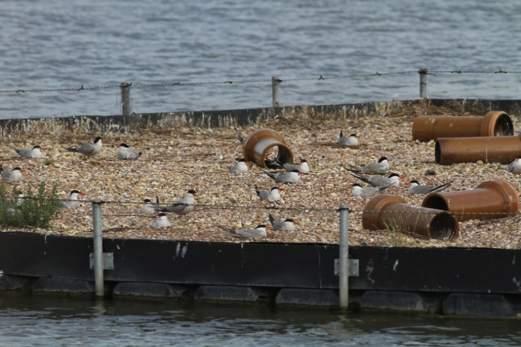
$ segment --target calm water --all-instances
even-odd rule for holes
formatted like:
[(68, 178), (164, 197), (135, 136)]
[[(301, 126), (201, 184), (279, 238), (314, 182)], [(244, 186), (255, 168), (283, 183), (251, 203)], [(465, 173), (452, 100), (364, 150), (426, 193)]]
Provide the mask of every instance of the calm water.
[[(285, 1), (219, 0), (170, 1), (164, 0), (101, 0), (83, 1), (51, 0), (45, 1), (5, 0), (0, 3), (0, 117), (18, 117), (31, 115), (116, 114), (120, 112), (118, 83), (126, 80), (134, 82), (132, 93), (133, 110), (137, 112), (217, 109), (267, 106), (271, 104), (271, 76), (277, 74), (284, 80), (280, 95), (282, 104), (323, 104), (418, 97), (418, 68), (424, 66), (433, 70), (514, 71), (521, 72), (521, 2), (514, 0), (491, 2), (467, 0), (441, 0), (437, 1), (397, 0), (393, 1), (289, 0)], [(429, 95), (435, 97), (520, 98), (521, 74), (501, 74), (429, 75)], [(5, 93), (6, 89), (77, 88), (82, 87), (108, 87), (99, 90), (76, 92)], [(194, 83), (186, 86), (149, 86), (153, 83), (178, 81)], [(412, 72), (377, 77), (357, 76), (368, 72)], [(198, 82), (222, 82), (226, 80), (245, 81), (232, 84), (210, 84)], [(320, 74), (327, 79), (318, 81)]]
[(205, 346), (429, 346), (521, 346), (521, 325), (520, 321), (449, 319), (413, 315), (365, 314), (353, 314), (348, 317), (326, 311), (316, 310), (288, 310), (274, 311), (265, 307), (217, 305), (213, 306), (197, 304), (189, 307), (178, 304), (167, 304), (156, 301), (118, 301), (101, 305), (88, 300), (36, 297), (0, 296), (0, 346)]

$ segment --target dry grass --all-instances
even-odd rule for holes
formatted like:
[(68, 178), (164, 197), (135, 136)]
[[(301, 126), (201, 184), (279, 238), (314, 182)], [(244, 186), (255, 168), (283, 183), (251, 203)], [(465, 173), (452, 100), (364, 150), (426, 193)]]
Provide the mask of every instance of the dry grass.
[[(287, 187), (283, 195), (285, 207), (308, 207), (331, 208), (331, 211), (282, 211), (266, 210), (255, 195), (254, 185), (268, 189), (274, 183), (255, 166), (244, 177), (230, 177), (228, 167), (234, 158), (242, 155), (242, 147), (235, 138), (235, 130), (230, 128), (208, 129), (181, 127), (169, 129), (148, 130), (128, 135), (116, 134), (103, 134), (104, 148), (100, 156), (87, 159), (65, 151), (65, 147), (89, 140), (96, 134), (52, 132), (52, 136), (45, 131), (2, 138), (0, 145), (3, 166), (22, 166), (26, 179), (22, 186), (35, 186), (42, 181), (58, 185), (60, 195), (64, 198), (70, 189), (79, 189), (86, 193), (86, 199), (120, 200), (135, 202), (158, 196), (163, 201), (171, 201), (192, 187), (198, 191), (197, 200), (200, 204), (226, 206), (257, 206), (259, 209), (199, 209), (186, 216), (169, 216), (174, 225), (170, 229), (159, 231), (148, 228), (151, 217), (118, 215), (135, 214), (139, 204), (120, 205), (108, 204), (103, 207), (105, 232), (111, 237), (221, 241), (236, 241), (226, 230), (242, 225), (249, 226), (268, 222), (268, 213), (294, 218), (300, 222), (299, 232), (287, 234), (269, 231), (268, 242), (338, 242), (338, 214), (333, 210), (345, 201), (352, 210), (349, 221), (351, 243), (357, 245), (428, 247), (442, 247), (446, 246), (516, 248), (521, 246), (520, 216), (488, 221), (471, 221), (460, 223), (460, 238), (454, 241), (424, 240), (387, 231), (370, 231), (362, 229), (361, 218), (364, 202), (350, 197), (351, 187), (354, 180), (342, 166), (346, 164), (364, 163), (385, 155), (391, 160), (392, 170), (403, 175), (403, 187), (391, 192), (405, 196), (412, 204), (421, 204), (422, 197), (407, 197), (405, 186), (410, 179), (416, 178), (432, 184), (454, 180), (451, 189), (457, 190), (474, 187), (484, 180), (503, 178), (519, 187), (521, 177), (509, 174), (500, 164), (481, 164), (475, 163), (439, 166), (434, 163), (434, 142), (422, 143), (411, 141), (411, 119), (418, 114), (451, 114), (449, 109), (424, 109), (420, 105), (415, 108), (363, 117), (349, 115), (332, 119), (304, 113), (274, 119), (241, 130), (245, 136), (260, 127), (269, 127), (283, 134), (296, 156), (307, 158), (313, 172), (304, 177), (301, 183)], [(63, 210), (52, 224), (51, 232), (67, 235), (91, 235), (91, 208), (86, 205), (76, 210)], [(341, 128), (347, 133), (356, 132), (362, 141), (361, 149), (342, 149), (329, 146)], [(130, 144), (143, 151), (142, 159), (132, 162), (115, 160), (116, 147), (121, 141)], [(30, 161), (16, 158), (13, 148), (40, 144), (48, 159)], [(429, 177), (423, 175), (426, 169), (434, 169), (438, 175)]]

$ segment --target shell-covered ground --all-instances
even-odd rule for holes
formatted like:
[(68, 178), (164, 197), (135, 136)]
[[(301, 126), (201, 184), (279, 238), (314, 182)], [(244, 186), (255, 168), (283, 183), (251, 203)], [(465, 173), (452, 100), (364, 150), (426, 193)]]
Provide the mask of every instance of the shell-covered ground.
[[(412, 117), (427, 111), (411, 109), (406, 112), (362, 117), (313, 117), (303, 113), (289, 117), (279, 116), (254, 126), (239, 129), (245, 138), (258, 128), (270, 128), (282, 134), (297, 158), (307, 158), (312, 172), (304, 176), (299, 184), (284, 187), (282, 209), (268, 209), (256, 196), (254, 186), (268, 189), (275, 183), (254, 164), (243, 176), (230, 176), (228, 169), (234, 158), (242, 156), (242, 147), (233, 128), (208, 129), (185, 127), (151, 130), (128, 134), (104, 133), (54, 133), (38, 132), (8, 136), (0, 140), (1, 164), (6, 167), (21, 166), (25, 178), (18, 188), (24, 190), (41, 182), (57, 185), (61, 197), (65, 198), (68, 191), (78, 189), (86, 194), (85, 199), (111, 201), (103, 205), (103, 224), (106, 237), (218, 241), (238, 242), (228, 230), (268, 223), (268, 214), (293, 218), (299, 222), (298, 231), (291, 233), (268, 231), (268, 242), (306, 242), (337, 243), (339, 238), (338, 213), (336, 209), (345, 202), (351, 210), (349, 218), (350, 244), (357, 245), (428, 247), (476, 247), (517, 248), (521, 246), (520, 216), (489, 220), (474, 220), (460, 223), (459, 238), (453, 241), (425, 240), (390, 230), (369, 231), (362, 228), (361, 215), (366, 200), (351, 198), (351, 185), (356, 181), (344, 167), (349, 164), (364, 164), (384, 155), (389, 158), (392, 171), (402, 174), (402, 187), (387, 192), (402, 196), (411, 204), (420, 205), (424, 196), (408, 196), (406, 188), (410, 179), (418, 179), (424, 183), (437, 184), (453, 180), (450, 190), (472, 189), (485, 180), (503, 178), (519, 189), (521, 178), (506, 171), (504, 165), (496, 164), (470, 163), (441, 166), (434, 163), (434, 142), (422, 143), (411, 140)], [(143, 198), (158, 198), (167, 204), (189, 189), (195, 189), (198, 207), (190, 214), (182, 216), (168, 215), (173, 227), (157, 231), (149, 227), (153, 217), (143, 215), (139, 210)], [(43, 232), (66, 235), (89, 236), (92, 230), (91, 205), (84, 202), (79, 209), (62, 209), (52, 223), (52, 228)], [(98, 156), (85, 158), (64, 148), (88, 141), (98, 135), (102, 136), (104, 147)], [(356, 132), (361, 141), (360, 149), (344, 149), (331, 146), (340, 130), (347, 134)], [(144, 152), (138, 161), (121, 161), (116, 159), (116, 148), (122, 141)], [(24, 160), (17, 157), (13, 148), (30, 147), (36, 144), (41, 146), (46, 158), (37, 160)], [(427, 114), (449, 114), (450, 110), (430, 109)], [(436, 176), (424, 176), (426, 169), (435, 170)], [(519, 121), (512, 115), (515, 124)]]

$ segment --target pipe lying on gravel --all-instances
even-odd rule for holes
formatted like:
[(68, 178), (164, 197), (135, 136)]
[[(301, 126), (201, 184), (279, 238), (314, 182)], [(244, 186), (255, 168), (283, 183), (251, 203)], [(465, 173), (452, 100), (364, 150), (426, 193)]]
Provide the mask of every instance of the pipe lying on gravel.
[(436, 209), (445, 210), (451, 213), (456, 219), (460, 221), (472, 219), (487, 219), (511, 216), (517, 214), (519, 209), (519, 193), (512, 185), (503, 180), (497, 180), (483, 182), (474, 189), (462, 191), (432, 193), (426, 196), (423, 201), (422, 206)]
[(501, 136), (497, 137), (475, 137), (441, 138), (436, 141), (435, 150), (435, 159), (436, 163), (445, 165), (456, 163), (481, 161), (486, 162), (509, 163), (515, 159), (521, 157), (521, 137), (517, 136)]
[(428, 238), (450, 240), (455, 239), (458, 235), (458, 223), (454, 217), (448, 212), (436, 209), (408, 205), (404, 199), (400, 197), (391, 195), (378, 195), (369, 201), (366, 205), (363, 212), (362, 218), (363, 228), (371, 230), (376, 230), (387, 229), (394, 230), (424, 238)]
[(266, 167), (267, 160), (277, 160), (280, 164), (293, 162), (293, 153), (281, 135), (269, 129), (260, 129), (251, 134), (246, 141), (244, 147), (244, 154), (245, 160), (254, 162), (257, 165), (261, 167)]
[(509, 115), (502, 111), (492, 111), (487, 113), (484, 117), (476, 116), (423, 116), (417, 117), (413, 120), (412, 131), (413, 140), (428, 141), (434, 139), (449, 137), (465, 137), (488, 136), (504, 136), (513, 135), (514, 130), (512, 121)]

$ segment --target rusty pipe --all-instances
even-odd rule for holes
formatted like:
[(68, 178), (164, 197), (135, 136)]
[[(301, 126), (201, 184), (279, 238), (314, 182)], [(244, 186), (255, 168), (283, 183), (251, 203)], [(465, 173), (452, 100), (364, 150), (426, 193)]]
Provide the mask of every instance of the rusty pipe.
[(455, 218), (449, 213), (445, 211), (430, 208), (413, 206), (406, 204), (403, 198), (397, 196), (381, 194), (375, 197), (368, 202), (365, 207), (362, 216), (362, 222), (365, 229), (375, 230), (386, 229), (395, 229), (401, 232), (425, 238), (444, 239), (452, 240), (458, 236), (458, 224)]
[[(256, 164), (261, 167), (266, 167), (266, 160), (269, 159), (275, 159), (282, 164), (285, 163), (293, 163), (293, 153), (281, 135), (269, 129), (260, 129), (251, 134), (246, 141), (243, 149), (244, 151), (244, 156), (245, 160), (254, 162)], [(277, 156), (274, 158), (269, 158), (273, 154)]]
[(517, 214), (519, 209), (519, 193), (513, 186), (506, 181), (502, 180), (496, 180), (483, 182), (474, 189), (462, 191), (432, 193), (426, 196), (421, 205), (428, 208), (433, 208), (447, 211), (454, 215), (458, 221), (473, 219), (487, 219), (511, 216)]
[(497, 137), (477, 137), (455, 138), (441, 138), (436, 141), (435, 148), (435, 161), (439, 164), (448, 164), (466, 162), (475, 162), (479, 160), (487, 162), (509, 163), (515, 159), (521, 157), (521, 137), (517, 136), (501, 136)]
[(504, 136), (513, 135), (514, 130), (512, 121), (509, 115), (502, 111), (490, 111), (484, 117), (478, 116), (421, 116), (417, 117), (413, 120), (412, 131), (413, 140), (427, 141), (444, 137), (464, 137), (487, 136)]

